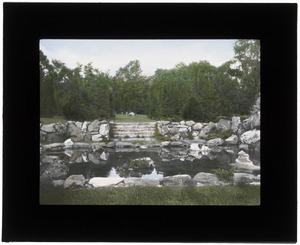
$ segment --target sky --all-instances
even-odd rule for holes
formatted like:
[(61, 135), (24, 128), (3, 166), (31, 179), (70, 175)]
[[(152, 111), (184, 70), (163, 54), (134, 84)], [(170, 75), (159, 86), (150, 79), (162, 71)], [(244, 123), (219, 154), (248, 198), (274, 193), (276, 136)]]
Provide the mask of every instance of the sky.
[(68, 40), (44, 39), (40, 41), (40, 48), (50, 61), (54, 59), (61, 61), (69, 68), (74, 68), (79, 64), (85, 65), (91, 62), (93, 67), (98, 69), (103, 72), (107, 72), (113, 76), (120, 67), (124, 67), (132, 60), (139, 60), (141, 65), (142, 74), (147, 76), (154, 75), (156, 69), (173, 69), (177, 63), (183, 62), (187, 65), (193, 62), (206, 61), (215, 66), (219, 66), (228, 61), (234, 57), (233, 47), (235, 40), (145, 40)]

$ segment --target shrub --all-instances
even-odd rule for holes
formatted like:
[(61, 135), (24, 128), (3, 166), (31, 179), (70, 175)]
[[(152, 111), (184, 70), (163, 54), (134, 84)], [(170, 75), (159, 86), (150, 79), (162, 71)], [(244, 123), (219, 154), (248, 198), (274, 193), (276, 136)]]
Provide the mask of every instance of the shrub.
[(220, 169), (213, 169), (213, 171), (217, 176), (219, 179), (219, 180), (223, 181), (227, 183), (233, 184), (234, 180), (234, 174), (236, 170), (235, 167), (232, 167), (228, 170), (218, 168)]

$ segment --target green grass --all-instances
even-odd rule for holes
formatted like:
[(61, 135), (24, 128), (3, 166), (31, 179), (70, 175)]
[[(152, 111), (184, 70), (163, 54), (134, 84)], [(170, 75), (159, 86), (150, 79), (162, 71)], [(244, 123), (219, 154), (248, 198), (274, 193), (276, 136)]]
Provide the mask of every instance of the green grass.
[(104, 188), (92, 189), (61, 190), (41, 193), (40, 198), (40, 204), (53, 205), (260, 205), (260, 186), (221, 186), (201, 187), (171, 188), (161, 187), (140, 187), (135, 187)]
[(40, 122), (44, 124), (56, 123), (61, 122), (66, 122), (67, 120), (62, 116), (56, 116), (52, 118), (40, 118)]
[(116, 114), (115, 121), (116, 122), (152, 122), (155, 121), (150, 119), (145, 115), (140, 115), (130, 116), (123, 114)]

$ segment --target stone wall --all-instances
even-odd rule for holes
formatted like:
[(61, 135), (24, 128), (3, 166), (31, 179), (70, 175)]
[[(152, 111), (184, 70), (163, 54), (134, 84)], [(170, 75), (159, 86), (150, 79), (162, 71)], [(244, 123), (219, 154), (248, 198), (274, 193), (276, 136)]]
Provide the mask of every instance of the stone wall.
[(107, 121), (100, 121), (96, 120), (92, 122), (85, 121), (85, 122), (70, 121), (63, 123), (40, 124), (40, 142), (62, 142), (66, 140), (66, 139), (70, 139), (74, 142), (92, 142), (90, 141), (98, 142), (104, 140), (109, 140), (109, 134), (110, 126)]

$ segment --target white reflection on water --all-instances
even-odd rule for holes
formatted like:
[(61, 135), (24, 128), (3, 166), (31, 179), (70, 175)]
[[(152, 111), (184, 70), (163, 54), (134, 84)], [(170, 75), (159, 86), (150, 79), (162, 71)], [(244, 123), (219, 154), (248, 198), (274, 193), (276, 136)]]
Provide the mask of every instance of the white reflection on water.
[(163, 178), (163, 174), (156, 171), (155, 167), (152, 172), (150, 174), (146, 174), (141, 176), (141, 179), (161, 179)]
[(120, 175), (117, 173), (115, 168), (113, 166), (109, 173), (107, 177), (114, 178), (115, 177), (119, 177), (120, 179)]

